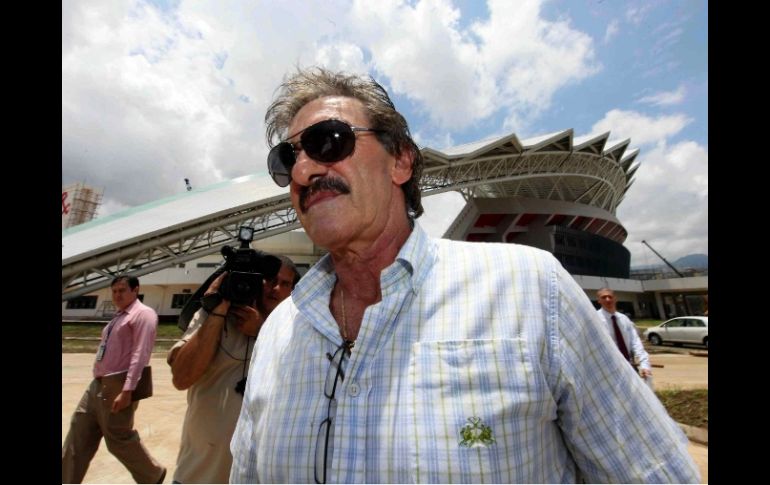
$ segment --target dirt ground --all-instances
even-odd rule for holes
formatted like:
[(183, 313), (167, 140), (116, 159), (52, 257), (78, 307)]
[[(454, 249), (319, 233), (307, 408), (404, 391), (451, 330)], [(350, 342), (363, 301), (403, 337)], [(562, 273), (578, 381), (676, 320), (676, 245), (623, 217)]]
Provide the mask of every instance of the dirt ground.
[[(186, 407), (186, 393), (173, 388), (169, 366), (165, 363), (165, 354), (154, 354), (151, 363), (153, 368), (154, 396), (140, 403), (135, 418), (135, 426), (143, 442), (153, 456), (168, 469), (164, 483), (171, 483), (180, 439), (182, 423)], [(681, 354), (651, 354), (651, 363), (665, 367), (653, 369), (655, 389), (676, 388), (683, 389), (708, 388), (708, 358)], [(92, 379), (91, 372), (94, 356), (90, 354), (62, 354), (62, 443), (67, 435), (71, 415), (83, 392)], [(102, 442), (82, 483), (133, 483), (131, 476), (118, 460), (110, 454)], [(690, 441), (689, 451), (700, 468), (703, 482), (708, 483), (708, 447)]]

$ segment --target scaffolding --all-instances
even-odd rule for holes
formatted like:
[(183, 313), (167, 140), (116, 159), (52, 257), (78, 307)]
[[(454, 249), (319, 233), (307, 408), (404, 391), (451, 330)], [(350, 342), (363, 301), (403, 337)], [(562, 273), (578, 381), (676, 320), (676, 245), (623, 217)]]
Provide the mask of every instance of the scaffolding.
[(90, 221), (95, 217), (97, 209), (101, 203), (103, 193), (103, 189), (96, 189), (79, 182), (62, 187), (62, 229), (70, 227)]

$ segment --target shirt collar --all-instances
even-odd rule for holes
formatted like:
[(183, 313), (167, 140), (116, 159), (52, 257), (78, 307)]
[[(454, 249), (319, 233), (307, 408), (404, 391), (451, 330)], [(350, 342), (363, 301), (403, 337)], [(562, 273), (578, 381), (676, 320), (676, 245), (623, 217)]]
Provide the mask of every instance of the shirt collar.
[(130, 314), (134, 313), (137, 309), (139, 305), (137, 304), (141, 304), (139, 298), (137, 298), (123, 310), (118, 310), (115, 315), (122, 314)]
[[(403, 284), (407, 284), (410, 290), (417, 294), (418, 289), (430, 271), (437, 257), (436, 243), (432, 241), (419, 224), (415, 224), (414, 228), (404, 244), (399, 251), (394, 262), (384, 269), (381, 274), (381, 287), (384, 297), (388, 294), (398, 290)], [(336, 279), (333, 261), (330, 255), (326, 254), (309, 270), (297, 284), (292, 295), (292, 299), (297, 307), (301, 308), (306, 303), (322, 296), (328, 298)]]
[(416, 223), (409, 237), (399, 252), (394, 263), (383, 271), (383, 292), (386, 282), (385, 278), (393, 272), (393, 268), (397, 265), (401, 266), (408, 272), (410, 288), (414, 293), (416, 293), (432, 268), (437, 258), (437, 246), (435, 242), (431, 240), (419, 224)]
[(600, 310), (603, 314), (610, 316), (616, 315), (617, 313), (618, 312), (611, 313), (607, 311), (607, 310), (603, 308), (605, 307), (601, 307)]

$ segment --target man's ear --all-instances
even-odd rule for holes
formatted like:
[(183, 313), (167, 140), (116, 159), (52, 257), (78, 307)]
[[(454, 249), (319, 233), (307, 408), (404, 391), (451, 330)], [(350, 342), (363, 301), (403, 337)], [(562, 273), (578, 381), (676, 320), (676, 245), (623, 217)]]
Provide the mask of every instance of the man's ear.
[(396, 155), (394, 166), (392, 170), (392, 179), (395, 184), (400, 186), (407, 182), (412, 177), (413, 157), (413, 152), (409, 149), (403, 149), (400, 155)]

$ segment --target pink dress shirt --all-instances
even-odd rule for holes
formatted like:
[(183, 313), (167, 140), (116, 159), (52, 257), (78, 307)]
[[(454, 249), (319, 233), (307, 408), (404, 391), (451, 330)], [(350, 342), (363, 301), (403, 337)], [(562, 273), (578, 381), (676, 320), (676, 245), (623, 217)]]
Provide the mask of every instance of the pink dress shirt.
[(127, 391), (134, 390), (141, 376), (143, 368), (148, 365), (156, 336), (158, 318), (156, 312), (137, 299), (124, 310), (117, 312), (109, 324), (103, 329), (101, 343), (106, 343), (106, 348), (102, 360), (94, 362), (93, 374), (96, 379), (107, 375), (129, 371), (122, 390)]

